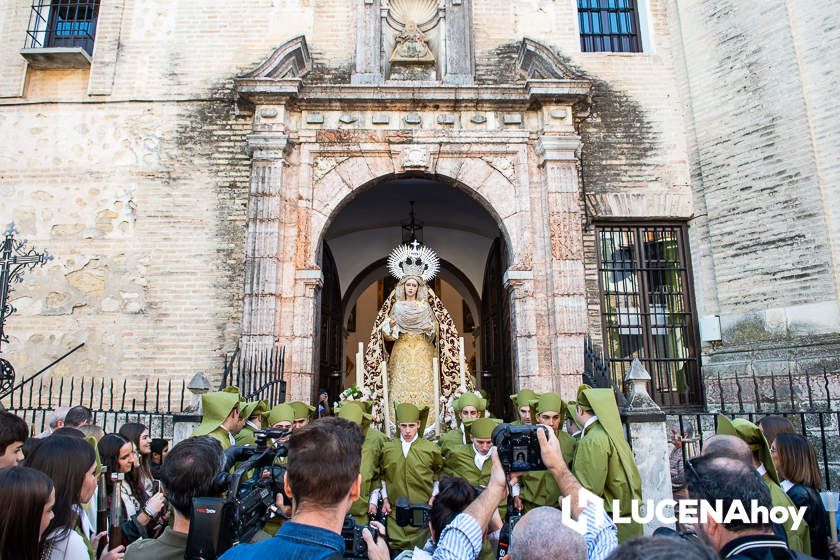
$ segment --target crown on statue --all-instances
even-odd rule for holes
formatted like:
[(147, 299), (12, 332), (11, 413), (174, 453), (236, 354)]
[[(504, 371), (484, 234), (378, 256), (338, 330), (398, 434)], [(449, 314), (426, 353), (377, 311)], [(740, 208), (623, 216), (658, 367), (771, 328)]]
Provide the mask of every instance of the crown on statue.
[(415, 240), (411, 244), (397, 246), (388, 257), (388, 269), (391, 275), (400, 280), (406, 276), (417, 276), (428, 282), (435, 277), (439, 270), (439, 258), (433, 250)]

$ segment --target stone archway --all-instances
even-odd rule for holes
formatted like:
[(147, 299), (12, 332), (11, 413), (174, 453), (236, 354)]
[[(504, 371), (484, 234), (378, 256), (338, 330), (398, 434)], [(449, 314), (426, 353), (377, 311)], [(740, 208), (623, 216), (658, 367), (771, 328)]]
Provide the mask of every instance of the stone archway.
[(304, 42), (236, 82), (240, 98), (253, 106), (254, 124), (247, 143), (252, 162), (242, 323), (242, 350), (278, 343), (286, 346), (288, 387), (291, 398), (312, 398), (316, 389), (313, 377), (319, 342), (311, 336), (319, 319), (319, 295), (323, 280), (319, 253), (324, 232), (334, 216), (356, 193), (385, 178), (422, 175), (453, 184), (480, 202), (493, 217), (506, 237), (509, 257), (502, 279), (510, 304), (514, 388), (526, 386), (539, 390), (556, 390), (570, 398), (583, 372), (583, 342), (587, 329), (582, 233), (583, 217), (577, 152), (581, 142), (575, 131), (575, 116), (591, 91), (591, 83), (568, 72), (548, 51), (527, 40), (522, 44), (518, 66), (523, 81), (507, 86), (400, 85), (305, 84), (302, 79), (310, 63)]

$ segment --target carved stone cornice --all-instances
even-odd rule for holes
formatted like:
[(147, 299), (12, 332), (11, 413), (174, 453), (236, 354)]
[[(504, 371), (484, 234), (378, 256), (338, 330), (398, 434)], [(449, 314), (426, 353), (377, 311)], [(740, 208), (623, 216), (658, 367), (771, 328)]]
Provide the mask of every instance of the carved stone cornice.
[(575, 161), (578, 157), (581, 144), (581, 138), (576, 135), (543, 135), (538, 138), (534, 146), (537, 155), (539, 159), (539, 165), (544, 165), (546, 161)]
[(249, 135), (246, 140), (246, 151), (254, 160), (283, 160), (288, 143), (288, 137), (285, 133), (277, 132), (257, 132)]
[(502, 279), (504, 288), (508, 291), (515, 289), (521, 288), (532, 281), (534, 276), (532, 270), (518, 270), (508, 269), (504, 274)]

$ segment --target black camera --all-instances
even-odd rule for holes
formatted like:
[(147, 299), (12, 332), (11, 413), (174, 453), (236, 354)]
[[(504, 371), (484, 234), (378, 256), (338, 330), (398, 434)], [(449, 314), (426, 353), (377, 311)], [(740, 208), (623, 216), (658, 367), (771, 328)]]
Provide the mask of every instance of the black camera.
[(395, 510), (395, 517), (397, 525), (401, 527), (411, 526), (417, 528), (426, 528), (429, 522), (431, 507), (425, 504), (410, 504), (407, 497), (401, 497), (397, 499)]
[(345, 547), (344, 558), (356, 560), (367, 560), (367, 545), (362, 536), (362, 532), (366, 527), (370, 532), (375, 543), (378, 539), (379, 533), (377, 529), (369, 525), (361, 526), (357, 524), (351, 515), (347, 515), (343, 524), (341, 535), (344, 540)]
[(277, 440), (288, 435), (289, 430), (269, 429), (255, 432), (257, 446), (240, 449), (242, 460), (232, 474), (222, 471), (214, 482), (214, 493), (225, 493), (225, 497), (194, 497), (185, 558), (199, 560), (214, 560), (231, 547), (242, 542), (248, 542), (276, 511), (275, 500), (277, 494), (283, 494), (285, 466), (276, 462), (287, 455), (287, 447), (276, 441), (270, 448), (267, 443), (269, 438)]
[(496, 447), (500, 461), (506, 472), (518, 472), (544, 470), (546, 469), (541, 456), (541, 450), (537, 436), (537, 430), (543, 429), (548, 437), (548, 427), (541, 425), (519, 425), (515, 426), (508, 423), (504, 423), (497, 426), (492, 433), (492, 442)]

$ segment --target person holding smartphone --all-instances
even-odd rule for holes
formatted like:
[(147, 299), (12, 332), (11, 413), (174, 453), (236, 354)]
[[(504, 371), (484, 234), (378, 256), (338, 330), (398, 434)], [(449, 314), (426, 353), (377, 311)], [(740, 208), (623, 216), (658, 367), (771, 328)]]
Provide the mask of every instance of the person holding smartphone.
[[(127, 481), (120, 485), (120, 491), (117, 499), (121, 500), (121, 509), (120, 524), (122, 531), (123, 543), (116, 544), (128, 544), (140, 538), (153, 538), (157, 536), (158, 521), (166, 507), (166, 498), (160, 490), (159, 481), (154, 480), (154, 494), (146, 500), (142, 501), (136, 496), (135, 491)], [(128, 474), (134, 466), (134, 447), (132, 442), (117, 434), (108, 434), (99, 441), (98, 448), (102, 463), (108, 468), (107, 473), (121, 473)], [(106, 485), (110, 504), (115, 498), (114, 493), (114, 485), (109, 477)]]

